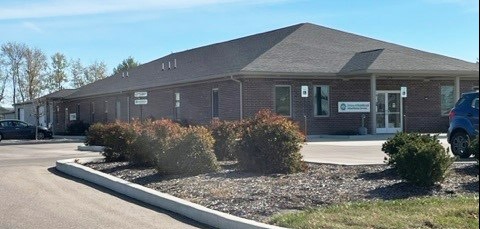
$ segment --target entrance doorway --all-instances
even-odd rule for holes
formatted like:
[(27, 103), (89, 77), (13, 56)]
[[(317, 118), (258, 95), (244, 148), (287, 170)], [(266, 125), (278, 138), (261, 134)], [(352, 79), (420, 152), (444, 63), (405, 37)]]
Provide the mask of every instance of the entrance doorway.
[(377, 91), (376, 96), (376, 133), (394, 133), (402, 131), (403, 121), (402, 117), (403, 111), (403, 106), (400, 94), (400, 91)]

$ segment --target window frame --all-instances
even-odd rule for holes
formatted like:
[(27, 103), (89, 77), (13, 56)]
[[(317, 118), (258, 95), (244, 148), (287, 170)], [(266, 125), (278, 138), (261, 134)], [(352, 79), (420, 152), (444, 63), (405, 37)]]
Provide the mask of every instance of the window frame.
[[(330, 117), (331, 115), (331, 108), (330, 89), (330, 85), (313, 85), (313, 116), (316, 118), (321, 118)], [(328, 114), (326, 115), (317, 115), (317, 88), (323, 88), (321, 87), (326, 87), (328, 91), (328, 106), (327, 104), (328, 110)]]
[[(455, 87), (452, 85), (441, 85), (440, 88), (440, 115), (443, 117), (449, 116), (449, 113), (452, 108), (455, 107), (456, 102), (455, 99)], [(444, 112), (443, 109), (443, 97), (442, 88), (444, 88), (445, 87), (450, 87), (452, 90), (452, 106)]]
[[(279, 84), (274, 86), (274, 99), (273, 97), (274, 103), (274, 110), (275, 114), (286, 117), (293, 117), (293, 111), (292, 106), (293, 108), (292, 91), (292, 86), (290, 85)], [(279, 114), (277, 111), (277, 88), (281, 88), (282, 87), (288, 87), (289, 91), (289, 115), (287, 115)]]
[(121, 120), (121, 101), (117, 99), (115, 105), (115, 114), (116, 120)]

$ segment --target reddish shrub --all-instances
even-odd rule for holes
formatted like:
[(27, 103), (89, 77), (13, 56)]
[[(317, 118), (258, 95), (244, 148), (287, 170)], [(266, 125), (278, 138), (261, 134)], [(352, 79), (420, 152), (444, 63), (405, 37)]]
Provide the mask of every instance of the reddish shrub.
[(254, 118), (246, 121), (244, 132), (240, 145), (241, 150), (238, 156), (239, 166), (245, 170), (256, 171), (264, 173), (292, 173), (306, 171), (306, 166), (301, 157), (300, 150), (305, 139), (304, 135), (301, 132), (298, 125), (289, 120), (284, 117), (276, 115), (268, 110), (262, 110), (256, 114)]

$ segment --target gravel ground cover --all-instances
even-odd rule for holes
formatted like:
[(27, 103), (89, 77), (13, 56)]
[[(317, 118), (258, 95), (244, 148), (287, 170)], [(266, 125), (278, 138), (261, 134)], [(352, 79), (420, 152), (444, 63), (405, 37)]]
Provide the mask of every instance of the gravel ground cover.
[(452, 167), (450, 174), (442, 184), (429, 189), (415, 186), (401, 181), (393, 169), (385, 165), (369, 165), (353, 166), (322, 164), (309, 164), (308, 172), (286, 175), (282, 174), (268, 175), (261, 175), (239, 171), (235, 169), (235, 162), (221, 162), (222, 170), (218, 172), (192, 176), (162, 176), (156, 173), (156, 169), (129, 164), (124, 162), (86, 164), (86, 166), (147, 187), (217, 210), (245, 218), (267, 223), (269, 218), (275, 214), (352, 201), (380, 199), (387, 200), (426, 196), (448, 196), (466, 194), (479, 194), (479, 172), (477, 164), (467, 163), (455, 163)]

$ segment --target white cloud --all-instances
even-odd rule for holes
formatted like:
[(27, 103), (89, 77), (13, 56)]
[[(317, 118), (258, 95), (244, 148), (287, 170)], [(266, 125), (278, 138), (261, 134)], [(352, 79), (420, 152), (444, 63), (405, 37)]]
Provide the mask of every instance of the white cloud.
[(32, 31), (40, 33), (43, 33), (43, 30), (35, 24), (31, 22), (25, 21), (27, 22), (23, 22), (22, 25), (25, 28)]
[(173, 9), (192, 8), (209, 5), (231, 3), (238, 3), (240, 2), (249, 4), (254, 3), (267, 3), (280, 1), (282, 0), (260, 0), (251, 2), (239, 0), (164, 0), (160, 1), (156, 0), (138, 0), (134, 1), (128, 0), (84, 0), (80, 1), (76, 0), (38, 0), (34, 2), (17, 1), (19, 2), (8, 5), (0, 6), (0, 20), (13, 19), (43, 18), (48, 17), (71, 16), (100, 14), (122, 12), (126, 12), (150, 10), (162, 10)]
[(436, 4), (448, 4), (457, 5), (462, 7), (466, 10), (464, 11), (478, 13), (479, 11), (479, 0), (425, 0), (428, 2)]

